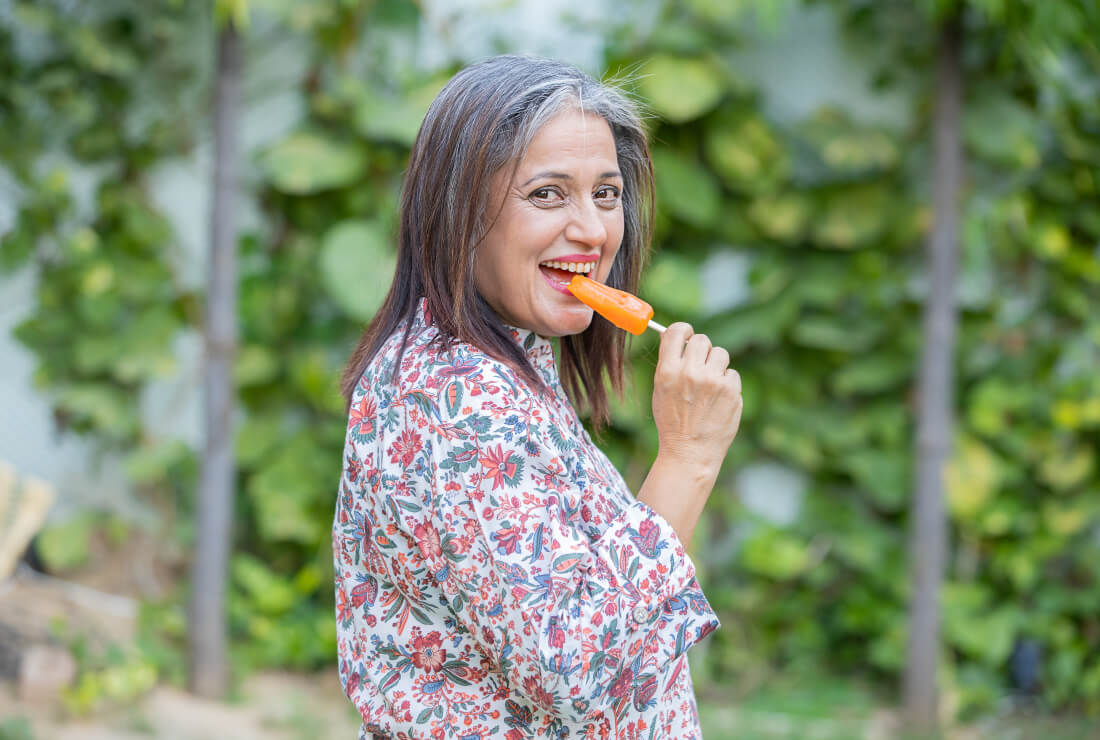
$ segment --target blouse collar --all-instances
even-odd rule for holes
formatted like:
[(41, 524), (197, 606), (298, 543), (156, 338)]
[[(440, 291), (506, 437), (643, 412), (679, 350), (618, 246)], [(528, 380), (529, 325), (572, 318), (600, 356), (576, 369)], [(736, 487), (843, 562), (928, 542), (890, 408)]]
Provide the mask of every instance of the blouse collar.
[[(558, 377), (553, 345), (549, 339), (538, 334), (531, 330), (504, 324), (514, 341), (522, 347), (528, 360), (536, 370), (540, 372), (548, 383), (552, 385), (557, 383)], [(415, 323), (424, 326), (433, 325), (426, 298), (420, 297)]]

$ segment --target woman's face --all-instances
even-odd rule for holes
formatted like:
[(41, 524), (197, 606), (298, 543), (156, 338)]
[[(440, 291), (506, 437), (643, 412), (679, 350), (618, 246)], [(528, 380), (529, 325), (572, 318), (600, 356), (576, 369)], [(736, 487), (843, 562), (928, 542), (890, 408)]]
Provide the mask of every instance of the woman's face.
[(624, 228), (622, 201), (623, 180), (618, 165), (614, 139), (609, 125), (601, 117), (570, 110), (557, 115), (536, 134), (510, 182), (508, 167), (496, 176), (490, 201), (491, 210), (504, 200), (499, 215), (477, 250), (475, 265), (477, 290), (506, 323), (547, 336), (571, 335), (585, 331), (592, 319), (592, 311), (564, 288), (573, 273), (544, 264), (556, 260), (592, 268), (587, 276), (604, 283), (620, 246)]

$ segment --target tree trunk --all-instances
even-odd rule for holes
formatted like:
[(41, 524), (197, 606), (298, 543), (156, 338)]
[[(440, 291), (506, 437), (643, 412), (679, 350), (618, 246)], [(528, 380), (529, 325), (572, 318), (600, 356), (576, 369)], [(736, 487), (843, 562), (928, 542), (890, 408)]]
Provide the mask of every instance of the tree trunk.
[(912, 508), (909, 553), (912, 584), (906, 666), (903, 689), (905, 722), (911, 730), (928, 731), (937, 727), (938, 680), (937, 675), (940, 652), (939, 594), (947, 558), (947, 521), (945, 516), (943, 469), (951, 450), (953, 437), (954, 361), (957, 325), (955, 302), (956, 262), (962, 166), (961, 127), (962, 74), (961, 57), (963, 34), (961, 18), (957, 16), (945, 20), (940, 29), (938, 48), (934, 132), (934, 195), (935, 221), (928, 245), (930, 285), (923, 320), (923, 348), (920, 369), (915, 500)]
[(230, 22), (218, 34), (214, 112), (214, 154), (210, 246), (207, 283), (208, 295), (204, 329), (205, 351), (204, 390), (205, 442), (197, 511), (197, 536), (190, 607), (189, 650), (191, 691), (201, 696), (215, 698), (224, 696), (228, 687), (227, 636), (225, 598), (231, 535), (233, 500), (235, 484), (233, 420), (234, 398), (232, 371), (237, 338), (236, 313), (237, 296), (236, 239), (234, 222), (238, 151), (237, 139), (241, 69), (241, 39)]

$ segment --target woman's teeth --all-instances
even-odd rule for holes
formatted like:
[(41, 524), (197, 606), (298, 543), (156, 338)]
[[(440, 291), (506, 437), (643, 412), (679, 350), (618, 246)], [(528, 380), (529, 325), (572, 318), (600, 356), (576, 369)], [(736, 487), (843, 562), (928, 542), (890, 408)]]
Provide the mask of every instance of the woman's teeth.
[(548, 261), (539, 264), (542, 266), (546, 266), (571, 272), (585, 274), (589, 272), (593, 269), (595, 263), (591, 262), (585, 263), (566, 262), (554, 261)]

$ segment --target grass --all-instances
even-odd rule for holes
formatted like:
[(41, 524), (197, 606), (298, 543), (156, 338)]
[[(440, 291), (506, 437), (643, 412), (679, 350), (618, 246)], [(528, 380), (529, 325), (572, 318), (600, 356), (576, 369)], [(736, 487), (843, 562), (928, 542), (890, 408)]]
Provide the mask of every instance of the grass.
[(858, 684), (829, 678), (787, 678), (774, 680), (740, 700), (713, 695), (700, 698), (700, 717), (704, 737), (708, 740), (853, 740), (859, 738), (889, 737), (882, 734), (883, 714), (880, 703), (871, 690)]
[[(705, 740), (897, 740), (902, 736), (897, 724), (894, 709), (870, 687), (855, 682), (828, 676), (776, 678), (745, 697), (724, 696), (713, 691), (699, 696), (700, 719)], [(1083, 718), (1031, 717), (1008, 714), (950, 727), (943, 734), (944, 740), (1100, 740), (1100, 720)]]

